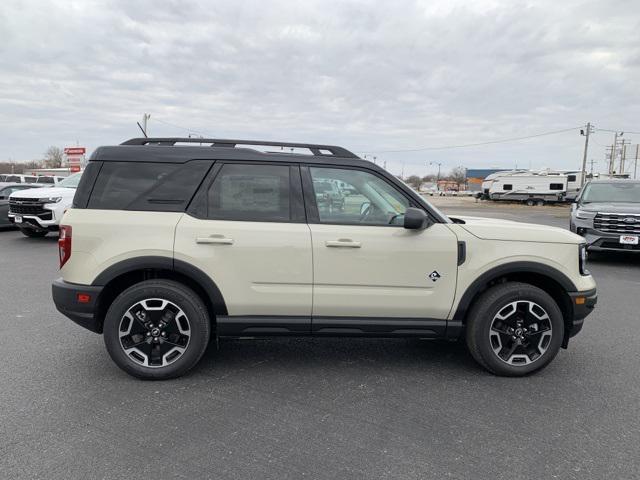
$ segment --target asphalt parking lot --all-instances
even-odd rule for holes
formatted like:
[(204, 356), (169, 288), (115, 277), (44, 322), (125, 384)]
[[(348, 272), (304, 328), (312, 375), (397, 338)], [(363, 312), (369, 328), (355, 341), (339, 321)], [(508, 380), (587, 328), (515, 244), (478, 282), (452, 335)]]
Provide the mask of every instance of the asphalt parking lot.
[[(463, 345), (409, 340), (350, 339), (271, 339), (227, 341), (212, 345), (198, 368), (178, 381), (146, 382), (130, 378), (110, 361), (100, 336), (79, 328), (56, 311), (50, 299), (50, 281), (57, 276), (57, 238), (27, 239), (16, 231), (0, 231), (1, 273), (0, 316), (0, 478), (211, 478), (215, 479), (288, 478), (439, 478), (492, 478), (631, 479), (640, 476), (640, 256), (599, 255), (590, 259), (589, 266), (599, 285), (599, 304), (582, 331), (546, 370), (528, 378), (496, 378), (475, 365)], [(491, 206), (466, 201), (442, 206), (447, 213), (490, 216), (564, 227), (568, 224), (566, 207)]]

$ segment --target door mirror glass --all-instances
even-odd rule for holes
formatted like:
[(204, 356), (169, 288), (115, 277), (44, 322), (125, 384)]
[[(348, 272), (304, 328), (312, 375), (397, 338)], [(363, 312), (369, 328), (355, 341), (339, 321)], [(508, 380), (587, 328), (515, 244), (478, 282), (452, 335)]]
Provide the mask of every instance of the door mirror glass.
[(365, 215), (370, 207), (371, 205), (371, 203), (367, 201), (368, 202), (363, 202), (360, 207), (360, 215)]
[(422, 210), (414, 207), (408, 207), (404, 215), (404, 228), (418, 230), (427, 228), (430, 225), (429, 218), (426, 213)]

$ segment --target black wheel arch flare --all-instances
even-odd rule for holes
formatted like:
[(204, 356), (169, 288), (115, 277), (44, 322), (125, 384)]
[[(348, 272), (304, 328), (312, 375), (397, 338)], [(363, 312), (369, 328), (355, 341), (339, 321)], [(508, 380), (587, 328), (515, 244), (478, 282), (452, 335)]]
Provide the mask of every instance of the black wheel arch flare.
[(578, 290), (573, 281), (563, 273), (555, 268), (541, 263), (522, 261), (505, 263), (492, 268), (478, 277), (465, 291), (460, 300), (452, 318), (448, 323), (447, 332), (447, 337), (451, 338), (456, 337), (460, 334), (471, 306), (479, 294), (500, 281), (518, 281), (531, 284), (544, 290), (551, 295), (558, 305), (563, 314), (565, 322), (570, 321), (573, 317), (573, 306), (569, 294)]
[(120, 292), (137, 282), (151, 278), (168, 278), (181, 281), (193, 289), (203, 298), (213, 319), (213, 315), (228, 315), (226, 304), (219, 288), (210, 276), (198, 268), (186, 262), (169, 257), (157, 256), (143, 256), (127, 259), (110, 266), (98, 275), (92, 282), (92, 286), (100, 286), (104, 288), (98, 300), (98, 310), (99, 320), (102, 324), (106, 311), (113, 300)]

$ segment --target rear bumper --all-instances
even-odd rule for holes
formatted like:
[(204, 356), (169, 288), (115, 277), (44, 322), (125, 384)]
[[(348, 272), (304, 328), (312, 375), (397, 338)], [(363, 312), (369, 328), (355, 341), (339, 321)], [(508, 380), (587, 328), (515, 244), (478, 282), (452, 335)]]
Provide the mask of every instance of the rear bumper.
[(579, 333), (582, 328), (584, 320), (593, 310), (597, 302), (597, 293), (596, 289), (582, 292), (575, 292), (569, 293), (571, 300), (573, 311), (573, 316), (567, 322), (568, 328), (567, 332), (569, 337), (572, 337)]
[[(79, 325), (87, 329), (96, 333), (102, 333), (102, 322), (96, 318), (97, 304), (98, 298), (104, 287), (88, 286), (68, 283), (59, 278), (52, 283), (52, 296), (57, 310)], [(88, 295), (90, 300), (82, 303), (78, 301), (78, 294)]]

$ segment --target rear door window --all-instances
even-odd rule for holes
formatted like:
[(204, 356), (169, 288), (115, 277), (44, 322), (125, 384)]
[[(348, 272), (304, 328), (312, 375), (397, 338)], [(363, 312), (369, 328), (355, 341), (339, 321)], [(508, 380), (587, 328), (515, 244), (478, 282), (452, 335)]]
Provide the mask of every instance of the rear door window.
[(276, 222), (289, 222), (291, 218), (290, 167), (285, 165), (224, 164), (208, 190), (207, 201), (208, 211), (207, 218), (212, 219), (247, 221)]
[(104, 162), (94, 186), (87, 207), (93, 209), (126, 210), (159, 211), (184, 211), (190, 200), (211, 166), (213, 162), (206, 160), (193, 160), (183, 164), (171, 163), (127, 162)]

